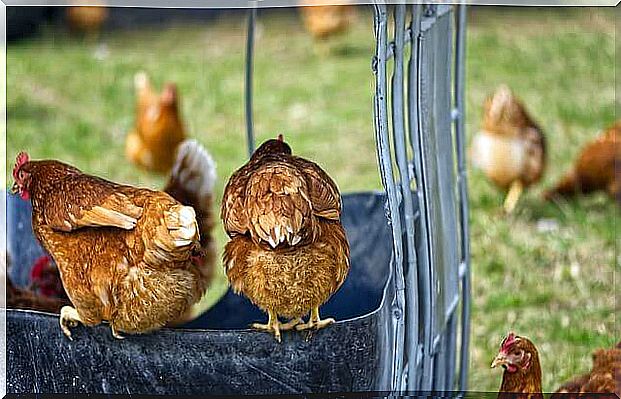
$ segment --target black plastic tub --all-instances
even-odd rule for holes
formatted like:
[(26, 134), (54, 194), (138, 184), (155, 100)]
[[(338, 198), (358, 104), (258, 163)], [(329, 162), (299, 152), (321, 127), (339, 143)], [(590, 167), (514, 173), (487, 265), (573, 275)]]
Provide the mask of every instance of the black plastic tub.
[[(271, 335), (247, 329), (251, 322), (266, 320), (266, 316), (246, 300), (228, 291), (217, 304), (197, 319), (182, 328), (162, 330), (149, 335), (131, 336), (121, 341), (113, 338), (106, 324), (93, 328), (80, 327), (73, 329), (74, 341), (69, 341), (62, 333), (58, 324), (58, 316), (31, 311), (11, 310), (7, 311), (7, 392), (12, 393), (216, 394), (255, 394), (372, 391), (389, 390), (396, 347), (393, 336), (393, 325), (390, 302), (394, 296), (392, 273), (392, 238), (384, 211), (385, 195), (376, 193), (345, 194), (343, 220), (351, 247), (351, 271), (344, 285), (320, 311), (323, 316), (336, 318), (338, 323), (315, 333), (284, 332), (282, 343), (277, 343)], [(32, 236), (29, 203), (11, 195), (7, 197), (8, 220), (8, 248), (13, 264), (11, 275), (18, 284), (23, 284), (28, 272), (27, 267), (41, 253)]]

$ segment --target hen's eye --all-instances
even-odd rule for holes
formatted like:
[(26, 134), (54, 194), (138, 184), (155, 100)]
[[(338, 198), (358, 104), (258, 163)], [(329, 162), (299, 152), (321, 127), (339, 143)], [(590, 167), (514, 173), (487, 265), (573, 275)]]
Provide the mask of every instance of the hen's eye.
[(25, 177), (25, 173), (24, 172), (20, 170), (19, 173), (19, 178), (22, 179)]

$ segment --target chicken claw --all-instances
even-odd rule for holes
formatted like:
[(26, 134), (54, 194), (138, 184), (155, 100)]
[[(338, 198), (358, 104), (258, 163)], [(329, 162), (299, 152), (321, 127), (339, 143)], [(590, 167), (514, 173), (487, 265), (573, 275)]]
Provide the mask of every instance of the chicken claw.
[(120, 340), (125, 339), (125, 336), (121, 335), (116, 329), (115, 327), (111, 327), (112, 335), (115, 338)]
[(66, 336), (71, 340), (73, 340), (71, 334), (70, 327), (77, 327), (79, 322), (82, 322), (78, 313), (76, 309), (70, 306), (62, 306), (60, 313), (60, 318), (59, 320), (61, 329)]
[(296, 325), (296, 330), (300, 331), (305, 330), (309, 330), (313, 329), (318, 330), (326, 327), (334, 323), (335, 323), (335, 319), (331, 318), (321, 320), (319, 314), (319, 309), (320, 308), (316, 307), (312, 309), (310, 318), (308, 323), (300, 324)]
[(254, 329), (260, 330), (262, 331), (273, 332), (274, 336), (274, 337), (280, 344), (281, 340), (281, 336), (279, 327), (278, 323), (274, 324), (270, 324), (269, 320), (267, 324), (254, 323), (250, 326)]
[(279, 342), (281, 342), (281, 335), (280, 331), (286, 331), (292, 329), (298, 325), (303, 322), (301, 318), (294, 319), (286, 323), (282, 324), (280, 323), (276, 314), (272, 311), (268, 311), (268, 315), (269, 319), (267, 324), (253, 323), (251, 327), (258, 330), (273, 332), (275, 339)]
[(273, 332), (275, 339), (280, 343), (281, 341), (281, 337), (278, 319), (276, 314), (270, 310), (268, 312), (268, 324), (253, 323), (251, 326), (252, 328), (260, 330), (265, 331)]
[(298, 325), (303, 323), (303, 320), (300, 318), (296, 318), (298, 319), (293, 319), (286, 323), (282, 324), (280, 324), (280, 330), (284, 331), (291, 330), (297, 326)]

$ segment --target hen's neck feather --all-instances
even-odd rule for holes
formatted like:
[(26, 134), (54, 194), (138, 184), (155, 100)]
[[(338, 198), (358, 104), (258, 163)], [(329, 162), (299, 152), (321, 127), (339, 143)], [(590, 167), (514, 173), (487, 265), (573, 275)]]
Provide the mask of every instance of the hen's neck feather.
[[(517, 398), (522, 399), (543, 399), (541, 377), (541, 367), (537, 356), (534, 356), (531, 366), (526, 370), (519, 370), (513, 373), (506, 371), (503, 373), (503, 377), (499, 395), (498, 398), (501, 399)], [(515, 395), (518, 393), (525, 394), (523, 395)]]

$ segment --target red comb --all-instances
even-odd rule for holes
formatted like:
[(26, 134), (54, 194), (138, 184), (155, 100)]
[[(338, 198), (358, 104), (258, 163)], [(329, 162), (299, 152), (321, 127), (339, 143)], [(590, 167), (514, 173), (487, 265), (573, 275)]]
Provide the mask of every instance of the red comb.
[(509, 332), (507, 336), (508, 337), (505, 337), (501, 344), (501, 351), (504, 352), (508, 351), (509, 348), (517, 341), (517, 337), (514, 332)]
[(14, 166), (12, 174), (14, 179), (17, 179), (17, 174), (19, 170), (22, 165), (29, 161), (29, 157), (27, 153), (25, 152), (20, 152), (17, 156), (15, 166)]
[(278, 140), (282, 142), (284, 142), (284, 138), (283, 134), (278, 134), (277, 139)]
[(36, 260), (31, 270), (30, 275), (31, 280), (33, 280), (37, 279), (41, 277), (45, 269), (49, 266), (50, 262), (50, 257), (47, 255), (43, 255)]
[(161, 95), (161, 100), (164, 104), (168, 104), (171, 105), (177, 102), (178, 97), (176, 84), (172, 83), (167, 83), (164, 88)]

